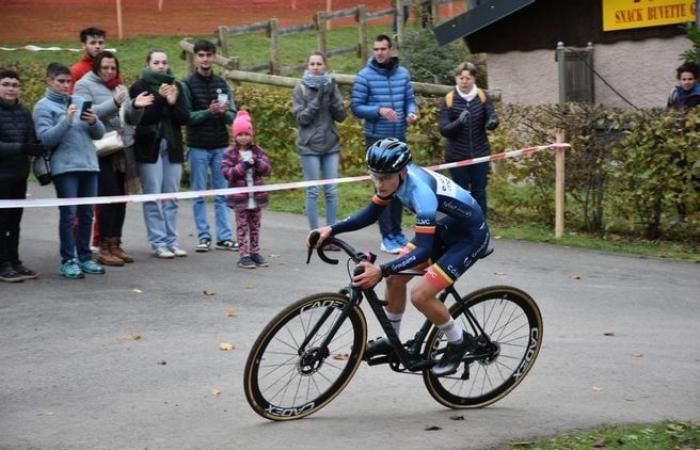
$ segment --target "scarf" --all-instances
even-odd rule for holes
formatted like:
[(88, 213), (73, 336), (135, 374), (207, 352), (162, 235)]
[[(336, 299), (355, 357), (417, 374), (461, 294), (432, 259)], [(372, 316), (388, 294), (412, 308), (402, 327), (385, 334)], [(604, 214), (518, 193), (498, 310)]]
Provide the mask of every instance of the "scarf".
[(119, 76), (116, 77), (106, 82), (105, 81), (105, 85), (109, 88), (107, 89), (113, 90), (118, 86), (123, 84), (123, 82)]
[(326, 72), (322, 75), (314, 75), (310, 74), (308, 70), (304, 70), (304, 74), (302, 79), (304, 84), (309, 87), (318, 89), (321, 85), (327, 85), (331, 83), (331, 78)]
[(142, 71), (142, 78), (148, 85), (151, 92), (157, 94), (161, 84), (174, 84), (175, 80), (174, 72), (169, 68), (166, 73), (154, 72), (147, 68)]
[(471, 90), (467, 93), (463, 93), (459, 88), (460, 87), (456, 87), (457, 93), (464, 99), (468, 102), (473, 100), (476, 97), (477, 93), (477, 88), (476, 84), (474, 84)]
[[(175, 76), (170, 68), (166, 73), (154, 72), (147, 68), (142, 71), (142, 79), (145, 81), (152, 93), (157, 94), (161, 84), (175, 84)], [(160, 137), (165, 138), (171, 148), (176, 143), (175, 135), (175, 129), (171, 119), (170, 108), (166, 107), (163, 107), (160, 112), (161, 113), (160, 126)], [(179, 96), (184, 95), (180, 88), (177, 88), (180, 89)]]

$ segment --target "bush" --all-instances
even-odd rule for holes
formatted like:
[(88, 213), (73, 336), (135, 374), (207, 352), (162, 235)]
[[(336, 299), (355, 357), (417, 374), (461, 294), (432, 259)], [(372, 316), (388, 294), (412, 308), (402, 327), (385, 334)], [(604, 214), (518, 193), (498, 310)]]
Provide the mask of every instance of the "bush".
[[(454, 42), (444, 46), (438, 46), (434, 36), (430, 30), (424, 30), (407, 34), (402, 47), (402, 55), (401, 62), (410, 72), (413, 81), (450, 85), (454, 84), (453, 70), (462, 62), (469, 61), (476, 63), (470, 53), (462, 44)], [(487, 80), (486, 73), (480, 70), (479, 80)]]

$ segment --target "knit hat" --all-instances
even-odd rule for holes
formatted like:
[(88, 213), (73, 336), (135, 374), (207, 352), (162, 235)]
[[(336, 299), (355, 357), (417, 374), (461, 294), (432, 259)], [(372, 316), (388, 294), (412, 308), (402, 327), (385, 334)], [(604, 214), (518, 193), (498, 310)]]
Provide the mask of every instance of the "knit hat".
[(250, 116), (248, 112), (244, 110), (239, 110), (233, 122), (232, 128), (233, 138), (237, 137), (240, 133), (245, 133), (253, 135), (253, 128)]

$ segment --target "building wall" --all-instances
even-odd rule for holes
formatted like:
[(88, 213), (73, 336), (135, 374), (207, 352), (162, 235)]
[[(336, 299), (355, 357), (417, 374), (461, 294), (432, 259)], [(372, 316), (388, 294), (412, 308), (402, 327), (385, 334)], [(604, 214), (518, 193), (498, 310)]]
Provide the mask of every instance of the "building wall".
[[(631, 41), (594, 45), (594, 69), (625, 97), (638, 107), (662, 107), (666, 105), (666, 100), (676, 82), (674, 69), (681, 64), (678, 55), (690, 47), (689, 41), (683, 36), (664, 39), (649, 39), (642, 41)], [(554, 60), (554, 49), (487, 55), (489, 89), (501, 90), (503, 102), (526, 105), (558, 102), (558, 79), (557, 64)], [(595, 103), (624, 108), (632, 108), (595, 75)]]

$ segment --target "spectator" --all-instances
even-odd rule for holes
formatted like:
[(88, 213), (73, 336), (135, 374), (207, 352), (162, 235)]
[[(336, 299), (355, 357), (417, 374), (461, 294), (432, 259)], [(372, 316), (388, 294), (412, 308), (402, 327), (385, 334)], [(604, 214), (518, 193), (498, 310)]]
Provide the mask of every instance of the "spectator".
[[(399, 58), (391, 56), (392, 46), (391, 39), (385, 35), (378, 35), (373, 41), (373, 56), (368, 61), (366, 66), (357, 74), (352, 93), (351, 107), (354, 114), (364, 120), (364, 131), (367, 148), (380, 139), (394, 137), (406, 143), (406, 128), (417, 121), (417, 108), (409, 71), (399, 64)], [(408, 242), (401, 229), (402, 204), (396, 197), (378, 219), (382, 237), (381, 250), (396, 255)]]
[[(125, 195), (127, 182), (127, 163), (133, 164), (133, 133), (128, 126), (135, 126), (143, 115), (143, 108), (152, 104), (154, 100), (154, 96), (144, 91), (132, 101), (120, 77), (119, 62), (114, 54), (106, 51), (100, 53), (94, 58), (92, 71), (88, 73), (76, 84), (75, 94), (81, 96), (86, 100), (92, 101), (94, 112), (103, 123), (107, 131), (118, 131), (128, 148), (99, 158), (98, 195), (103, 196)], [(111, 266), (119, 266), (135, 261), (121, 248), (122, 232), (126, 210), (126, 203), (102, 204), (96, 211), (101, 232), (100, 250), (96, 259), (100, 264)], [(120, 107), (124, 108), (126, 124), (123, 124), (120, 118)], [(127, 151), (132, 155), (129, 159), (126, 155)]]
[[(169, 67), (166, 53), (162, 50), (152, 49), (147, 54), (145, 67), (140, 78), (129, 89), (129, 98), (136, 98), (143, 93), (153, 95), (154, 99), (153, 103), (145, 108), (142, 118), (135, 130), (134, 151), (144, 194), (154, 194), (178, 192), (180, 184), (184, 159), (181, 126), (188, 122), (188, 111), (182, 94), (182, 85), (178, 82)], [(154, 256), (165, 259), (187, 256), (187, 252), (178, 245), (177, 221), (178, 199), (166, 199), (168, 200), (143, 202), (143, 209), (149, 244), (152, 248)]]
[[(410, 16), (410, 0), (402, 0), (403, 18), (403, 22), (404, 26), (405, 26)], [(396, 12), (393, 16), (393, 31), (395, 35), (398, 33), (398, 15)], [(395, 8), (397, 3), (396, 1), (390, 1), (390, 6)]]
[[(305, 179), (310, 180), (327, 179), (337, 178), (339, 161), (340, 143), (335, 123), (345, 121), (346, 115), (342, 95), (331, 77), (327, 73), (326, 57), (321, 52), (313, 52), (308, 59), (308, 67), (304, 73), (302, 82), (293, 89), (293, 113), (299, 127), (297, 146)], [(319, 189), (316, 185), (306, 188), (305, 210), (311, 230), (318, 228), (318, 201)], [(326, 225), (332, 225), (336, 222), (337, 202), (337, 185), (324, 185), (326, 216)]]
[[(700, 74), (700, 67), (696, 62), (689, 61), (684, 63), (676, 69), (678, 84), (673, 90), (668, 99), (667, 103), (667, 107), (684, 113), (700, 104), (700, 87), (697, 83), (697, 79)], [(672, 221), (672, 225), (678, 225), (686, 220), (687, 212), (687, 205), (682, 196), (682, 188), (673, 190), (676, 195), (675, 204), (678, 216)], [(687, 171), (689, 162), (682, 152), (677, 152), (675, 159), (677, 165), (683, 172)], [(656, 210), (659, 217), (661, 213), (662, 202), (661, 197), (658, 198)], [(700, 186), (697, 177), (693, 177), (693, 184)]]
[[(448, 140), (445, 155), (446, 162), (453, 162), (490, 155), (490, 149), (486, 131), (495, 129), (499, 123), (494, 107), (483, 90), (477, 88), (475, 66), (470, 63), (462, 63), (455, 70), (456, 87), (441, 100), (439, 111), (439, 124), (441, 134)], [(485, 219), (487, 215), (487, 204), (486, 189), (490, 163), (485, 162), (474, 164), (450, 169), (452, 179), (460, 186), (470, 192), (481, 208)]]
[[(31, 114), (19, 101), (21, 83), (17, 72), (9, 70), (0, 70), (0, 200), (18, 200), (26, 198), (27, 182), (29, 171), (29, 156), (44, 156), (48, 147), (36, 142), (34, 124)], [(0, 281), (11, 282), (21, 282), (27, 279), (36, 279), (39, 274), (23, 265), (19, 257), (20, 225), (23, 212), (22, 208), (0, 209)]]
[[(234, 142), (226, 151), (222, 165), (222, 171), (227, 180), (230, 187), (258, 186), (263, 184), (263, 177), (268, 176), (272, 170), (268, 157), (261, 147), (253, 142), (253, 128), (250, 117), (247, 111), (239, 111), (233, 124), (232, 131)], [(235, 212), (237, 231), (236, 233), (240, 259), (237, 266), (247, 269), (254, 269), (258, 267), (267, 267), (268, 263), (260, 253), (259, 238), (261, 223), (261, 209), (268, 205), (268, 192), (262, 192), (233, 194), (228, 197), (228, 204)]]
[[(183, 82), (185, 97), (190, 114), (187, 128), (188, 154), (190, 169), (190, 188), (195, 191), (208, 189), (208, 176), (211, 171), (211, 189), (221, 189), (226, 187), (226, 181), (221, 170), (223, 155), (229, 143), (228, 125), (232, 124), (235, 113), (235, 106), (227, 81), (213, 73), (213, 63), (215, 59), (216, 47), (211, 41), (201, 40), (194, 44), (194, 60), (198, 69)], [(224, 195), (217, 195), (214, 199), (214, 204), (216, 223), (216, 249), (235, 250), (229, 216), (226, 206), (226, 199)], [(192, 201), (194, 219), (198, 237), (197, 252), (209, 252), (212, 240), (207, 217), (206, 198), (200, 196)]]
[[(97, 195), (97, 183), (99, 168), (93, 139), (101, 139), (105, 132), (105, 127), (92, 110), (78, 107), (68, 94), (71, 83), (71, 76), (68, 67), (52, 62), (47, 69), (47, 87), (46, 96), (35, 105), (33, 117), (37, 136), (42, 143), (53, 149), (51, 153), (51, 173), (58, 198), (93, 197)], [(59, 228), (61, 263), (59, 274), (67, 278), (75, 279), (84, 277), (83, 273), (94, 274), (105, 274), (105, 268), (93, 260), (90, 245), (93, 211), (93, 205), (69, 205), (60, 207), (60, 215)], [(78, 221), (77, 229), (72, 229), (77, 215)]]
[(83, 54), (82, 58), (70, 68), (72, 80), (69, 93), (73, 93), (77, 82), (86, 74), (92, 70), (93, 60), (105, 47), (106, 32), (98, 28), (90, 27), (82, 30), (79, 35)]

